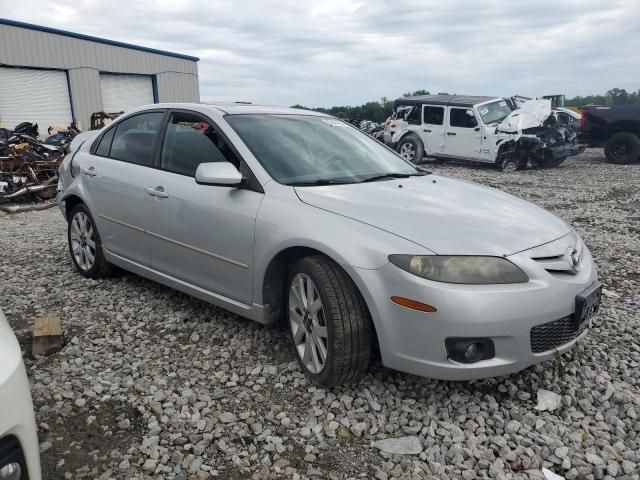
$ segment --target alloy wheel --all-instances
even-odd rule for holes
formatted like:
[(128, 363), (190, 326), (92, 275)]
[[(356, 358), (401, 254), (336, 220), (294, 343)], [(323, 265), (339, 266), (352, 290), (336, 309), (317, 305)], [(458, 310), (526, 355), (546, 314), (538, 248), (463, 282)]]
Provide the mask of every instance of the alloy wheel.
[(92, 224), (85, 212), (79, 211), (73, 217), (71, 223), (71, 228), (70, 237), (72, 253), (78, 266), (84, 271), (90, 270), (93, 266), (95, 262), (96, 252), (95, 236)]
[(629, 155), (630, 151), (629, 147), (626, 143), (622, 142), (621, 142), (619, 143), (618, 143), (614, 146), (613, 151), (614, 156), (618, 158), (618, 159), (622, 159)]
[(297, 354), (308, 371), (313, 374), (319, 374), (324, 368), (327, 360), (328, 348), (328, 334), (323, 305), (318, 291), (312, 279), (304, 273), (297, 273), (292, 280), (289, 293), (289, 322)]
[(416, 154), (416, 150), (415, 146), (411, 143), (406, 142), (401, 145), (399, 153), (400, 153), (400, 156), (406, 160), (411, 161), (415, 158)]
[(502, 169), (504, 173), (512, 173), (516, 171), (517, 169), (517, 163), (514, 161), (508, 160), (503, 163)]

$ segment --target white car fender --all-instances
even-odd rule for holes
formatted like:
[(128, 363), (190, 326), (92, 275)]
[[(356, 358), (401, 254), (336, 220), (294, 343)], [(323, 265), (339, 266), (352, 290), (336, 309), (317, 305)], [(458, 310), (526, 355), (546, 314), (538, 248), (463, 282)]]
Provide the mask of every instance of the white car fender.
[(404, 127), (395, 132), (392, 137), (392, 143), (395, 144), (400, 141), (403, 137), (409, 133), (414, 132), (408, 128)]

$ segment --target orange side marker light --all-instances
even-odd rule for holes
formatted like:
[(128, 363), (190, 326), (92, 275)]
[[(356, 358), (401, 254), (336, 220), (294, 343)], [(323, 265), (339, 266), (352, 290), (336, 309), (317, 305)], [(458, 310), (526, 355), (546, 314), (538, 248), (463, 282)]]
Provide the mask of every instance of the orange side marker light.
[(392, 296), (391, 301), (396, 304), (407, 308), (425, 313), (433, 313), (438, 311), (434, 306), (414, 300), (398, 296)]

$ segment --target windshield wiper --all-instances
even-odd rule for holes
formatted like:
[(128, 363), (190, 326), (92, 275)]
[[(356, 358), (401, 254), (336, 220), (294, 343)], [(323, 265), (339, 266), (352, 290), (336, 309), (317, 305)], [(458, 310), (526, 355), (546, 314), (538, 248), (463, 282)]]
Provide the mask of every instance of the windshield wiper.
[(313, 186), (334, 185), (338, 185), (351, 184), (356, 182), (350, 181), (344, 181), (328, 179), (317, 179), (319, 180), (308, 181), (296, 182), (288, 183), (289, 186)]
[(423, 176), (427, 175), (427, 172), (416, 172), (414, 173), (388, 173), (372, 176), (364, 179), (359, 182), (361, 183), (370, 182), (388, 179), (408, 178), (412, 176)]

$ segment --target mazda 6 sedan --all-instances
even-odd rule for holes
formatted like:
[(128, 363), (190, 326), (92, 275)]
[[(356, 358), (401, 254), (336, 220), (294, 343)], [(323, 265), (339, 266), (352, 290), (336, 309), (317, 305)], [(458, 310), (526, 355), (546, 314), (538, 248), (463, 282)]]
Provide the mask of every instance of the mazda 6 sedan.
[(69, 253), (80, 275), (93, 278), (106, 275), (114, 265), (169, 286), (263, 324), (285, 321), (301, 369), (317, 384), (327, 387), (360, 379), (376, 355), (386, 367), (432, 378), (462, 380), (509, 374), (570, 349), (586, 333), (599, 306), (601, 289), (591, 254), (579, 235), (565, 222), (537, 206), (491, 188), (428, 173), (413, 166), (386, 147), (339, 119), (310, 111), (239, 104), (157, 104), (130, 111), (99, 132), (78, 135), (60, 169), (59, 204), (68, 223)]

